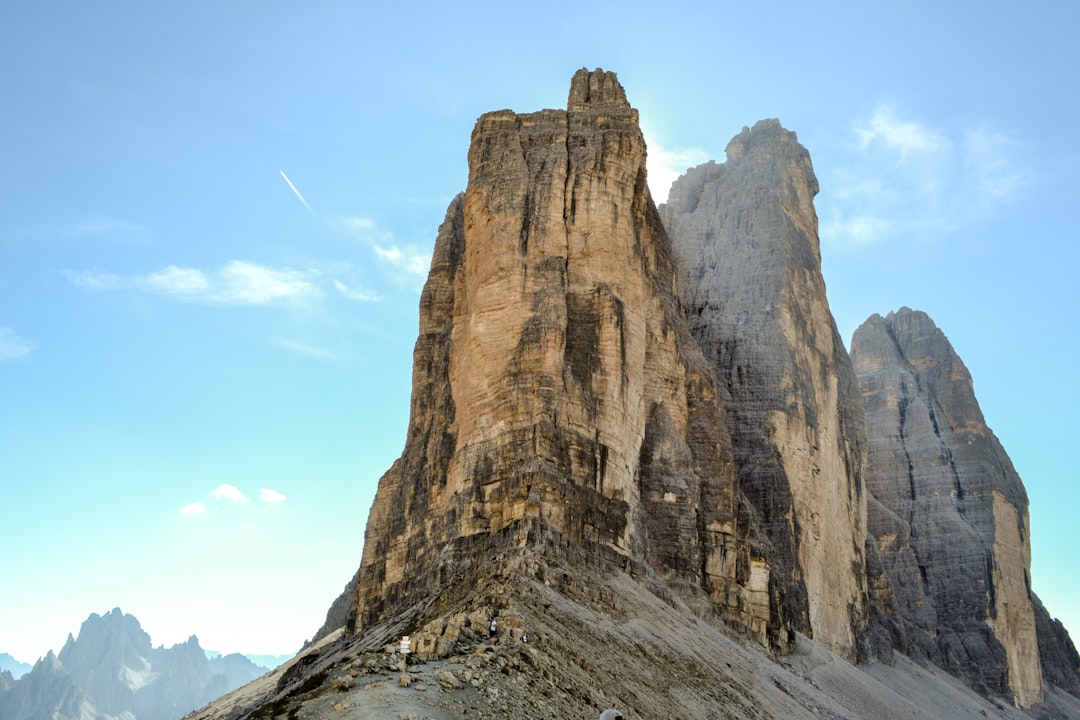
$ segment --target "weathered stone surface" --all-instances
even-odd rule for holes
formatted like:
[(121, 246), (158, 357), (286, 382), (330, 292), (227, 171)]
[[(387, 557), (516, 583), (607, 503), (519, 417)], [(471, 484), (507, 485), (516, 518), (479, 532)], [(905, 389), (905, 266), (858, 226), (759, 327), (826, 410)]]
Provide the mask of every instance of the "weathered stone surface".
[(868, 438), (867, 487), (876, 500), (869, 515), (869, 529), (876, 539), (905, 630), (908, 654), (924, 657), (966, 679), (983, 692), (1008, 695), (1022, 708), (1042, 701), (1042, 674), (1029, 576), (1030, 554), (1026, 492), (1005, 451), (986, 424), (974, 395), (970, 374), (944, 335), (926, 314), (905, 308), (886, 317), (872, 316), (854, 333), (851, 353), (864, 399)]
[[(613, 73), (581, 71), (573, 80), (567, 111), (485, 114), (474, 131), (468, 190), (452, 202), (440, 231), (421, 307), (408, 440), (402, 456), (382, 478), (367, 529), (362, 568), (327, 616), (327, 634), (286, 666), (192, 716), (212, 720), (252, 717), (357, 718), (590, 718), (615, 705), (629, 717), (832, 718), (890, 720), (1080, 718), (1080, 700), (1048, 684), (1045, 703), (1025, 713), (969, 691), (942, 671), (902, 657), (857, 668), (792, 630), (803, 629), (849, 658), (896, 647), (968, 670), (985, 662), (994, 679), (1028, 688), (1031, 644), (1022, 601), (1027, 578), (1002, 570), (1026, 565), (1025, 512), (1020, 484), (995, 479), (983, 500), (962, 473), (964, 496), (932, 483), (907, 491), (910, 507), (896, 510), (904, 488), (879, 498), (860, 487), (867, 444), (859, 389), (824, 300), (812, 199), (817, 186), (806, 151), (774, 121), (761, 122), (732, 141), (728, 162), (689, 171), (664, 214), (680, 237), (679, 270), (644, 183), (644, 146), (635, 115)], [(874, 435), (888, 472), (912, 463), (912, 477), (933, 476), (932, 455), (961, 457), (950, 443), (976, 425), (967, 396), (946, 387), (967, 377), (956, 365), (922, 358), (892, 374), (951, 397), (913, 395), (893, 435)], [(1035, 602), (1034, 625), (1045, 678), (1067, 689), (1077, 667), (1075, 648)], [(926, 534), (954, 531), (957, 500), (970, 504), (955, 549), (924, 542)], [(950, 595), (938, 563), (985, 574)], [(766, 653), (714, 622), (717, 614), (761, 643), (790, 653)], [(403, 688), (398, 640), (407, 633), (413, 641)], [(964, 626), (951, 613), (983, 611), (983, 619)], [(694, 329), (692, 333), (675, 291), (679, 283)]]
[(738, 486), (713, 372), (691, 335), (675, 295), (675, 263), (645, 180), (645, 147), (636, 116), (614, 74), (581, 70), (573, 79), (567, 110), (548, 110), (522, 115), (500, 110), (480, 117), (472, 134), (468, 190), (453, 201), (437, 238), (430, 275), (421, 298), (419, 337), (415, 348), (411, 414), (405, 452), (381, 480), (368, 522), (352, 627), (358, 629), (465, 584), (470, 577), (503, 569), (522, 545), (544, 546), (552, 557), (594, 564), (599, 557), (637, 573), (655, 573), (764, 642), (777, 642), (782, 630), (771, 625), (767, 592), (771, 571), (755, 541)]
[(1044, 677), (1048, 682), (1080, 698), (1080, 656), (1066, 629), (1059, 619), (1052, 618), (1037, 596), (1032, 593), (1040, 660)]
[(862, 411), (852, 369), (828, 306), (822, 274), (813, 197), (819, 189), (807, 151), (775, 120), (765, 120), (745, 129), (728, 144), (726, 163), (710, 162), (690, 170), (676, 182), (660, 212), (672, 242), (679, 269), (680, 292), (693, 334), (718, 372), (741, 486), (753, 505), (772, 547), (767, 557), (773, 569), (770, 579), (774, 608), (783, 620), (849, 658), (856, 657), (867, 620), (867, 591), (864, 554), (866, 505), (862, 490)]

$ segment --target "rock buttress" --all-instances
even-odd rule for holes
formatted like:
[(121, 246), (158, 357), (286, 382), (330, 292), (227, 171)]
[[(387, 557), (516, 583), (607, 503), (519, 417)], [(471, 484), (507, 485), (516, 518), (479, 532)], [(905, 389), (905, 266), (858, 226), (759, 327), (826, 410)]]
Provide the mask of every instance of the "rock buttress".
[(772, 608), (785, 622), (852, 660), (860, 655), (867, 618), (865, 499), (862, 490), (862, 411), (852, 368), (826, 301), (813, 199), (818, 187), (807, 151), (774, 119), (746, 128), (728, 144), (726, 163), (710, 162), (692, 169), (673, 184), (668, 203), (659, 208), (678, 262), (681, 295), (693, 333), (717, 371), (730, 426), (740, 485), (757, 512), (770, 547)]
[(851, 353), (864, 401), (868, 442), (867, 488), (875, 500), (868, 524), (889, 577), (905, 632), (908, 655), (925, 658), (970, 682), (980, 692), (1011, 696), (1015, 704), (1025, 708), (1042, 700), (1042, 674), (1029, 574), (1030, 562), (1027, 497), (1022, 483), (1000, 443), (986, 424), (973, 391), (971, 376), (944, 335), (926, 314), (905, 308), (886, 317), (873, 315), (854, 334)]
[(493, 112), (479, 118), (471, 140), (468, 190), (453, 201), (438, 235), (430, 275), (420, 300), (420, 334), (415, 347), (410, 423), (404, 453), (381, 480), (367, 526), (352, 628), (364, 627), (487, 572), (523, 545), (539, 545), (561, 561), (594, 563), (601, 557), (633, 572), (655, 572), (676, 589), (710, 602), (728, 622), (745, 629), (766, 645), (777, 631), (769, 626), (768, 587), (770, 570), (748, 527), (714, 375), (690, 333), (675, 295), (675, 268), (668, 241), (646, 186), (645, 146), (636, 115), (613, 73), (581, 71), (573, 79), (567, 111)]

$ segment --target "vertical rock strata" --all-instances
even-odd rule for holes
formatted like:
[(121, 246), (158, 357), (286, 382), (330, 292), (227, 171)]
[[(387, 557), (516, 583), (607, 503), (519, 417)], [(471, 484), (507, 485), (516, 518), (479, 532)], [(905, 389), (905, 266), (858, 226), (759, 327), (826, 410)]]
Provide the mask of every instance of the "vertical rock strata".
[(852, 369), (828, 306), (822, 274), (813, 197), (819, 189), (807, 151), (775, 120), (765, 120), (745, 129), (728, 144), (726, 163), (710, 162), (690, 170), (673, 185), (668, 203), (659, 208), (678, 263), (681, 296), (693, 333), (718, 374), (731, 431), (739, 483), (756, 510), (770, 544), (771, 592), (775, 610), (785, 622), (850, 658), (856, 657), (867, 620), (866, 562), (864, 558), (866, 503), (862, 490), (862, 413)]
[(712, 371), (691, 335), (675, 295), (675, 263), (645, 180), (645, 147), (636, 116), (614, 74), (581, 70), (573, 78), (567, 111), (491, 112), (478, 119), (471, 141), (468, 190), (452, 202), (437, 238), (430, 275), (421, 297), (420, 332), (415, 348), (410, 422), (404, 454), (381, 479), (367, 526), (352, 626), (359, 629), (475, 578), (519, 546), (534, 545), (559, 558), (592, 563), (599, 556), (636, 572), (654, 572), (692, 596), (706, 597), (729, 622), (746, 628), (764, 643), (777, 632), (769, 623), (769, 568), (756, 549), (734, 473), (732, 453)]
[(943, 334), (926, 314), (905, 308), (885, 318), (874, 314), (854, 334), (851, 353), (864, 399), (868, 440), (867, 488), (876, 501), (869, 515), (869, 531), (875, 537), (903, 625), (909, 655), (924, 657), (971, 682), (980, 691), (1011, 696), (1018, 706), (1027, 707), (1042, 700), (1042, 677), (1034, 607), (1029, 578), (1030, 554), (1026, 492), (1006, 453), (982, 417), (968, 371)]
[(646, 185), (645, 148), (636, 113), (613, 73), (581, 70), (573, 77), (567, 109), (518, 114), (507, 110), (483, 114), (472, 133), (467, 190), (452, 201), (437, 237), (428, 281), (422, 294), (405, 451), (380, 480), (367, 525), (361, 568), (327, 621), (357, 632), (471, 596), (494, 575), (524, 571), (544, 581), (611, 565), (674, 591), (696, 611), (710, 605), (725, 621), (776, 651), (791, 650), (798, 630), (849, 659), (888, 655), (893, 647), (947, 669), (984, 694), (1009, 695), (1022, 708), (1042, 701), (1043, 680), (1080, 695), (1080, 660), (1067, 634), (1030, 593), (1027, 495), (1005, 452), (982, 419), (967, 370), (929, 317), (907, 310), (866, 321), (846, 353), (826, 301), (813, 199), (818, 188), (808, 153), (776, 120), (763, 120), (730, 141), (726, 161), (692, 168), (674, 184), (667, 205), (655, 208)]

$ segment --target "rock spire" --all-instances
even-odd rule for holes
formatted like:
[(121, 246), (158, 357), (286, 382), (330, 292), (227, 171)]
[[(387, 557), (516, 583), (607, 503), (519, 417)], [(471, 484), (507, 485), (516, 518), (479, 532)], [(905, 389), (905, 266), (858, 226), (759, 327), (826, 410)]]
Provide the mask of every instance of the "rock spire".
[(1034, 607), (1029, 578), (1030, 554), (1028, 503), (1024, 487), (1004, 449), (986, 424), (974, 394), (971, 376), (943, 333), (926, 314), (905, 308), (886, 317), (873, 315), (853, 334), (852, 355), (864, 400), (869, 441), (867, 485), (876, 502), (872, 503), (868, 526), (877, 543), (904, 628), (905, 653), (924, 658), (968, 680), (981, 691), (1010, 696), (1024, 708), (1043, 700), (1042, 677)]
[(657, 576), (693, 601), (713, 605), (725, 619), (766, 643), (777, 642), (779, 628), (771, 626), (767, 594), (769, 569), (756, 542), (735, 476), (731, 447), (712, 369), (692, 337), (675, 295), (675, 261), (646, 183), (645, 144), (634, 111), (614, 73), (582, 70), (574, 75), (566, 109), (520, 114), (502, 110), (481, 116), (471, 136), (468, 189), (452, 202), (437, 238), (430, 275), (421, 297), (419, 337), (415, 349), (410, 422), (404, 454), (381, 479), (369, 518), (351, 626), (359, 630), (438, 594), (443, 596), (515, 561), (522, 547), (540, 548), (549, 560), (595, 563), (600, 558), (638, 574)]
[(770, 588), (774, 610), (787, 623), (848, 658), (856, 658), (867, 621), (867, 591), (864, 554), (866, 502), (863, 494), (862, 411), (852, 368), (829, 309), (822, 272), (813, 197), (819, 190), (808, 152), (777, 120), (763, 120), (739, 133), (727, 146), (727, 161), (696, 166), (676, 181), (660, 212), (672, 242), (678, 265), (681, 295), (693, 333), (718, 374), (729, 425), (740, 486), (756, 510), (771, 547), (768, 557), (773, 569)]

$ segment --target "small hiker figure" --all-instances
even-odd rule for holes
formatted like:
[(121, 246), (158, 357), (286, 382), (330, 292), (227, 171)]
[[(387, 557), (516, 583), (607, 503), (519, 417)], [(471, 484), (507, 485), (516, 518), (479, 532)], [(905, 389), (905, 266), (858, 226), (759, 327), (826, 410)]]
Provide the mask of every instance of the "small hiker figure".
[(489, 638), (494, 638), (497, 633), (497, 620), (494, 618), (492, 618), (490, 623), (489, 630)]

